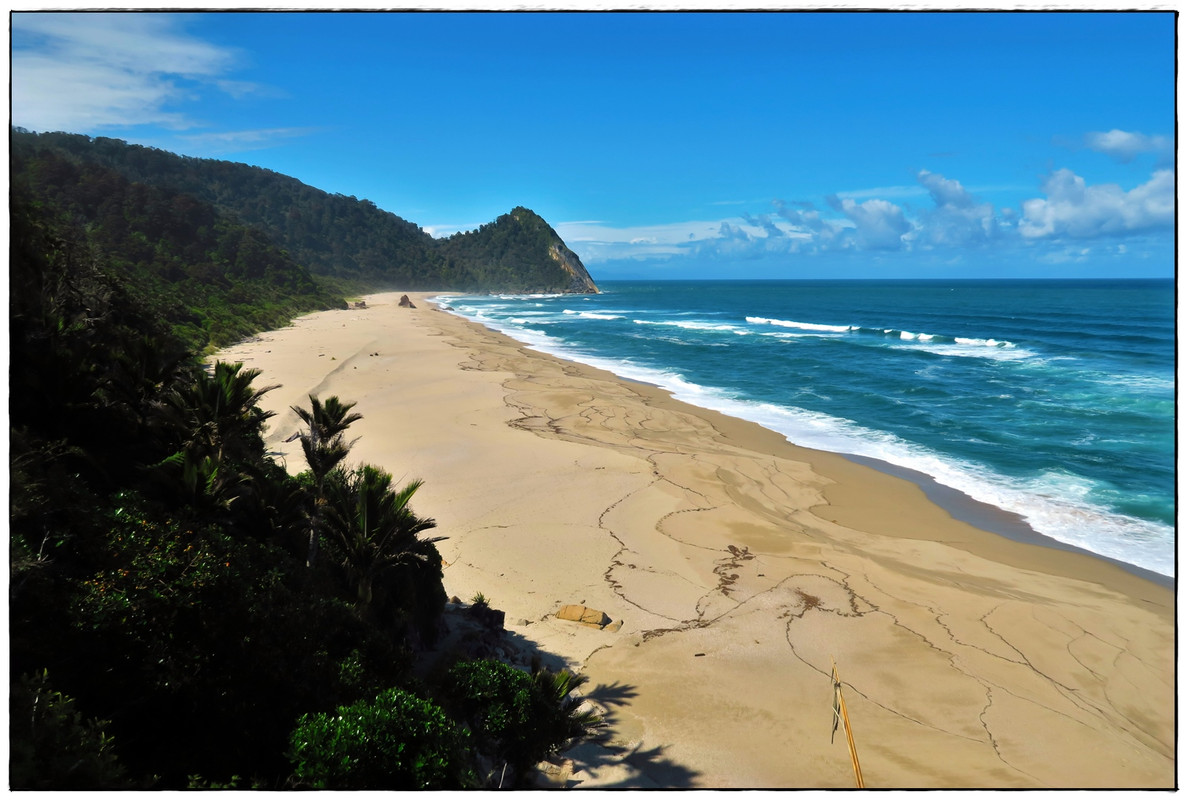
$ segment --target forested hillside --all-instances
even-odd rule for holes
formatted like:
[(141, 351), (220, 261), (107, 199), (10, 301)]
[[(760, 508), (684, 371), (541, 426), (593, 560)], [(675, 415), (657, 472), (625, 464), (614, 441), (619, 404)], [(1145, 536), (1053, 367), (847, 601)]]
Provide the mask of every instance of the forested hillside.
[[(317, 280), (257, 228), (247, 226), (211, 204), (172, 188), (132, 182), (118, 172), (96, 163), (75, 161), (49, 148), (33, 154), (15, 154), (11, 161), (11, 202), (14, 213), (36, 217), (69, 231), (73, 246), (90, 252), (89, 258), (101, 258), (112, 278), (159, 322), (168, 325), (176, 336), (195, 349), (225, 345), (256, 331), (286, 324), (292, 317), (307, 311), (346, 306), (340, 292)], [(14, 294), (27, 289), (13, 273), (12, 286)]]
[(375, 288), (430, 289), (476, 291), (597, 292), (584, 267), (545, 221), (526, 208), (517, 208), (480, 230), (438, 242), (414, 224), (365, 200), (325, 192), (278, 173), (234, 162), (189, 158), (112, 139), (63, 133), (34, 134), (16, 129), (12, 135), (13, 158), (31, 164), (41, 181), (59, 187), (60, 193), (71, 193), (70, 177), (39, 166), (51, 158), (67, 161), (79, 169), (105, 168), (131, 183), (191, 198), (255, 230), (314, 275), (348, 280)]
[[(298, 297), (309, 276), (273, 245), (193, 196), (128, 181), (105, 168), (45, 157), (40, 200), (14, 202), (11, 212), (10, 372), (9, 788), (53, 790), (222, 788), (429, 789), (530, 785), (533, 765), (600, 723), (568, 693), (582, 681), (566, 672), (526, 671), (464, 651), (425, 657), (442, 630), (446, 601), (434, 522), (413, 512), (416, 482), (401, 486), (377, 466), (349, 464), (347, 428), (360, 416), (347, 399), (313, 398), (299, 410), (307, 469), (294, 477), (268, 455), (263, 441), (265, 377), (234, 363), (205, 366), (181, 336), (187, 325), (167, 323), (140, 281), (204, 292), (208, 283), (222, 287), (204, 301), (215, 305), (239, 291), (287, 282)], [(65, 211), (47, 213), (49, 190), (60, 182), (91, 189), (52, 197)]]

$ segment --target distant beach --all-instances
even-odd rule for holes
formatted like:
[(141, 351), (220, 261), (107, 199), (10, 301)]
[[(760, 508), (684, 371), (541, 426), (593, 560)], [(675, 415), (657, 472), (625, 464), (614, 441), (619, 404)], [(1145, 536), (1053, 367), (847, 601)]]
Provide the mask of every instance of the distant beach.
[[(760, 425), (677, 401), (662, 389), (538, 352), (495, 331), (436, 308), (425, 293), (410, 294), (416, 309), (398, 308), (399, 292), (367, 296), (366, 307), (312, 314), (217, 354), (262, 370), (261, 383), (283, 385), (263, 398), (272, 411), (267, 443), (295, 471), (302, 467), (292, 406), (332, 394), (359, 404), (352, 459), (382, 465), (399, 479), (422, 478), (414, 510), (437, 521), (447, 593), (467, 599), (480, 592), (506, 614), (508, 636), (521, 647), (538, 647), (591, 677), (584, 690), (611, 722), (605, 738), (572, 749), (568, 785), (583, 787), (850, 788), (855, 782), (843, 732), (832, 739), (832, 667), (837, 664), (867, 788), (1171, 788), (1175, 786), (1175, 639), (1173, 590), (1093, 555), (1011, 540), (952, 518), (915, 483), (828, 452), (797, 447)], [(613, 624), (593, 627), (555, 617), (565, 604), (603, 611)]]

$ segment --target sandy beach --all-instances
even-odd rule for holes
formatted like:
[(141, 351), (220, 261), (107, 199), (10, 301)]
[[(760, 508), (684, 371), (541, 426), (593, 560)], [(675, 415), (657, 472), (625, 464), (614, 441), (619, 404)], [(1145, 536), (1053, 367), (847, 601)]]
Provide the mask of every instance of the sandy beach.
[[(572, 748), (574, 787), (853, 788), (854, 776), (843, 730), (832, 736), (832, 664), (839, 669), (866, 788), (1170, 788), (1175, 786), (1175, 628), (1173, 591), (1091, 555), (1014, 541), (955, 520), (911, 482), (828, 453), (803, 449), (756, 425), (683, 404), (656, 388), (526, 349), (515, 341), (433, 307), (424, 294), (411, 294), (416, 309), (398, 308), (399, 292), (367, 296), (366, 307), (313, 314), (217, 354), (264, 371), (258, 384), (282, 384), (262, 401), (272, 411), (267, 443), (295, 473), (303, 468), (292, 405), (306, 405), (309, 394), (358, 402), (351, 461), (379, 464), (400, 480), (424, 479), (413, 508), (437, 521), (447, 594), (467, 600), (479, 591), (505, 613), (511, 640), (540, 649), (591, 678), (584, 691), (612, 723), (601, 740)], [(556, 618), (569, 603), (603, 611), (613, 624), (595, 628)]]

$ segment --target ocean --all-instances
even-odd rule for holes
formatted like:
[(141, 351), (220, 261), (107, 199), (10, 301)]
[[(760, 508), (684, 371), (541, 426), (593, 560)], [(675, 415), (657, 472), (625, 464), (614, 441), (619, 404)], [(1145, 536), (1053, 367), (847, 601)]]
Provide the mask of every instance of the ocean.
[(453, 312), (511, 336), (533, 348), (659, 386), (685, 402), (755, 422), (802, 446), (871, 459), (923, 474), (975, 500), (1020, 515), (1033, 530), (1058, 541), (1167, 576), (1174, 576), (1175, 476), (1175, 299), (1173, 280), (1021, 281), (927, 281), (788, 281), (604, 282), (601, 295), (506, 295), (441, 297), (438, 301)]

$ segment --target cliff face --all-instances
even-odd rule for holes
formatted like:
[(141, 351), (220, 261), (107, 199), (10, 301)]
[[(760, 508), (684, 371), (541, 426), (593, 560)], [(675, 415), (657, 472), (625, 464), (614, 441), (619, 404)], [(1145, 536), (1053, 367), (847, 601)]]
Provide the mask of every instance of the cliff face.
[(549, 254), (571, 278), (569, 284), (564, 293), (576, 293), (583, 294), (600, 292), (577, 255), (572, 251), (558, 238), (557, 242), (550, 247)]
[(595, 294), (600, 292), (578, 256), (564, 242), (551, 226), (541, 217), (530, 210), (522, 207), (517, 207), (511, 214), (517, 223), (527, 228), (541, 229), (544, 236), (550, 240), (547, 249), (547, 254), (560, 268), (568, 278), (568, 284), (560, 291), (564, 293)]

